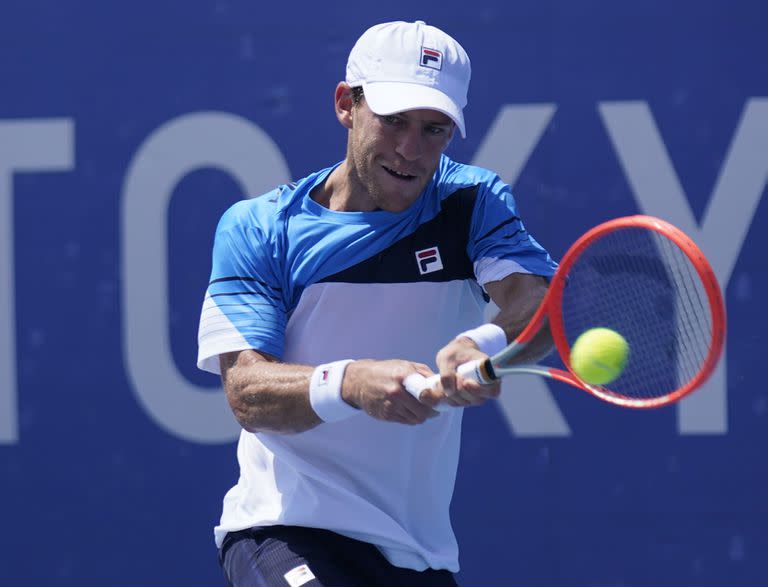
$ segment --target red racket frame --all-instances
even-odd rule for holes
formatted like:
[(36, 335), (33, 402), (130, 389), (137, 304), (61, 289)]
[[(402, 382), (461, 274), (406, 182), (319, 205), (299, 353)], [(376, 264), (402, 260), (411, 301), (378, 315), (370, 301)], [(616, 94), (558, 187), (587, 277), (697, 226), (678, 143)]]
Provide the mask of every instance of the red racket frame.
[[(529, 343), (540, 330), (545, 319), (549, 317), (549, 325), (556, 348), (568, 371), (555, 368), (548, 369), (550, 377), (582, 389), (603, 400), (629, 408), (656, 408), (676, 402), (703, 384), (715, 369), (724, 345), (726, 328), (726, 311), (719, 285), (710, 264), (697, 245), (684, 233), (672, 224), (655, 217), (643, 215), (634, 215), (615, 219), (601, 224), (588, 231), (575, 242), (565, 254), (545, 296), (530, 322), (515, 341), (524, 344)], [(579, 378), (569, 366), (570, 348), (565, 333), (562, 311), (562, 300), (568, 272), (586, 248), (595, 241), (614, 231), (627, 228), (638, 228), (652, 230), (661, 234), (673, 241), (688, 257), (700, 277), (708, 299), (712, 321), (712, 342), (705, 360), (699, 372), (683, 386), (663, 396), (654, 398), (630, 398), (612, 391), (604, 386), (592, 385)]]

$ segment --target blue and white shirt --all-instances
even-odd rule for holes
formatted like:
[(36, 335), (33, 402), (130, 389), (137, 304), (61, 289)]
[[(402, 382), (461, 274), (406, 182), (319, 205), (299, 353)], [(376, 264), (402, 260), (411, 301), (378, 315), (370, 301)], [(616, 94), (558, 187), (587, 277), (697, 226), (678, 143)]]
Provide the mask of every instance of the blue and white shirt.
[[(460, 332), (481, 324), (487, 298), (481, 286), (516, 272), (552, 276), (557, 265), (525, 229), (508, 186), (490, 171), (454, 162), (444, 155), (433, 178), (417, 201), (404, 212), (336, 212), (311, 200), (310, 191), (324, 181), (335, 167), (324, 169), (294, 184), (281, 186), (261, 197), (236, 203), (223, 215), (216, 233), (211, 277), (200, 321), (198, 367), (218, 374), (219, 354), (252, 348), (291, 363), (314, 365), (342, 359), (408, 359), (434, 366), (435, 353)], [(227, 532), (249, 527), (279, 524), (323, 528), (376, 545), (394, 565), (421, 570), (428, 567), (458, 571), (458, 550), (448, 515), (458, 460), (462, 410), (457, 408), (416, 427), (378, 421), (362, 412), (343, 421), (323, 424), (297, 435), (241, 432), (238, 448), (240, 479), (224, 498), (224, 512), (215, 533), (219, 547)]]

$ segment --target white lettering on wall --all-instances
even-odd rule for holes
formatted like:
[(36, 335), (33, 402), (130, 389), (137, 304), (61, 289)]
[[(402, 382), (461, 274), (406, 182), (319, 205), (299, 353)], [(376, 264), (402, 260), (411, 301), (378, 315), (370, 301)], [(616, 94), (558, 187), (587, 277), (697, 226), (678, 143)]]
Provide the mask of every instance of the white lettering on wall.
[[(121, 225), (122, 312), (126, 370), (139, 403), (151, 418), (172, 435), (201, 444), (231, 442), (240, 431), (221, 391), (200, 388), (186, 380), (175, 366), (171, 352), (168, 315), (167, 214), (174, 188), (186, 175), (198, 169), (215, 168), (231, 175), (248, 195), (258, 195), (289, 179), (288, 167), (278, 147), (257, 125), (229, 113), (204, 112), (184, 115), (161, 126), (142, 143), (127, 170), (122, 193)], [(746, 103), (701, 222), (697, 223), (646, 102), (601, 102), (597, 108), (638, 205), (644, 213), (660, 216), (678, 225), (700, 245), (711, 262), (722, 286), (727, 286), (768, 180), (768, 98), (752, 98)], [(68, 171), (74, 169), (74, 122), (70, 119), (0, 120), (0, 284), (0, 341), (0, 445), (19, 442), (18, 397), (14, 294), (13, 175), (19, 173)], [(555, 114), (555, 104), (504, 105), (478, 149), (472, 163), (496, 170), (507, 183), (514, 184)], [(547, 384), (536, 376), (519, 376), (506, 381), (499, 405), (513, 433), (525, 437), (559, 437), (571, 435), (570, 428)], [(724, 434), (728, 431), (726, 365), (724, 359), (704, 388), (679, 404), (678, 429), (681, 434)]]
[[(649, 108), (645, 102), (603, 102), (598, 108), (627, 178), (640, 207), (645, 213), (661, 217), (675, 224), (695, 240), (710, 261), (723, 290), (727, 286), (768, 179), (768, 98), (753, 98), (746, 103), (700, 225), (695, 219)], [(725, 434), (727, 430), (727, 352), (716, 370), (701, 389), (681, 402), (678, 413), (678, 429), (683, 434)]]
[[(686, 197), (646, 102), (604, 102), (597, 106), (638, 204), (643, 212), (664, 218), (677, 225), (697, 242), (709, 259), (723, 288), (727, 286), (768, 179), (768, 98), (753, 98), (747, 102), (700, 225), (695, 221)], [(514, 184), (555, 112), (554, 104), (535, 105), (507, 105), (500, 112), (472, 163), (496, 170), (507, 183)], [(518, 436), (549, 437), (570, 435), (568, 424), (542, 378), (520, 376), (504, 382), (499, 403), (511, 429)], [(727, 403), (726, 356), (703, 388), (680, 403), (678, 410), (678, 431), (683, 434), (725, 434), (727, 430)]]
[(0, 439), (0, 444), (15, 444), (19, 442), (16, 360), (15, 294), (13, 204), (13, 174), (18, 173), (57, 172), (72, 170), (74, 163), (74, 125), (72, 119), (42, 119), (30, 120), (19, 119), (10, 121), (0, 121)]
[(139, 148), (127, 171), (122, 194), (122, 308), (126, 363), (129, 379), (141, 405), (157, 424), (171, 434), (187, 440), (202, 443), (225, 443), (237, 437), (239, 430), (222, 391), (202, 389), (186, 380), (177, 370), (171, 352), (168, 315), (167, 214), (174, 187), (190, 172), (204, 168), (217, 168), (229, 174), (240, 183), (244, 194), (259, 195), (290, 179), (288, 167), (279, 149), (267, 134), (247, 120), (228, 113), (203, 112), (188, 114), (170, 121), (153, 132)]

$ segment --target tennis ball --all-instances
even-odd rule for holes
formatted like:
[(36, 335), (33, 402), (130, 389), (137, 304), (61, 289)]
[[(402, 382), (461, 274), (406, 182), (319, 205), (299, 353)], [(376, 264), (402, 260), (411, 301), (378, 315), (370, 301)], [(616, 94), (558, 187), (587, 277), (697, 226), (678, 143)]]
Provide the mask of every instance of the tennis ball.
[(612, 382), (620, 376), (626, 364), (629, 353), (629, 346), (625, 338), (615, 331), (607, 328), (594, 328), (586, 331), (578, 337), (571, 348), (570, 359), (570, 365), (577, 376), (587, 383), (600, 385)]

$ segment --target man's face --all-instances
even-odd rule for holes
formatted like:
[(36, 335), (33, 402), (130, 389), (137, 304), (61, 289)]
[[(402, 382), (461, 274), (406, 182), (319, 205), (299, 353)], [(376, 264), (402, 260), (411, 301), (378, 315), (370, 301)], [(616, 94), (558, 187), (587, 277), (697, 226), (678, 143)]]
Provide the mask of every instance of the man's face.
[(393, 212), (403, 211), (414, 203), (434, 174), (441, 155), (451, 140), (455, 126), (452, 120), (445, 114), (432, 110), (415, 110), (389, 115), (375, 115), (363, 100), (352, 109), (352, 126), (349, 134), (347, 159), (357, 180), (355, 188), (367, 191), (369, 201), (376, 208)]

